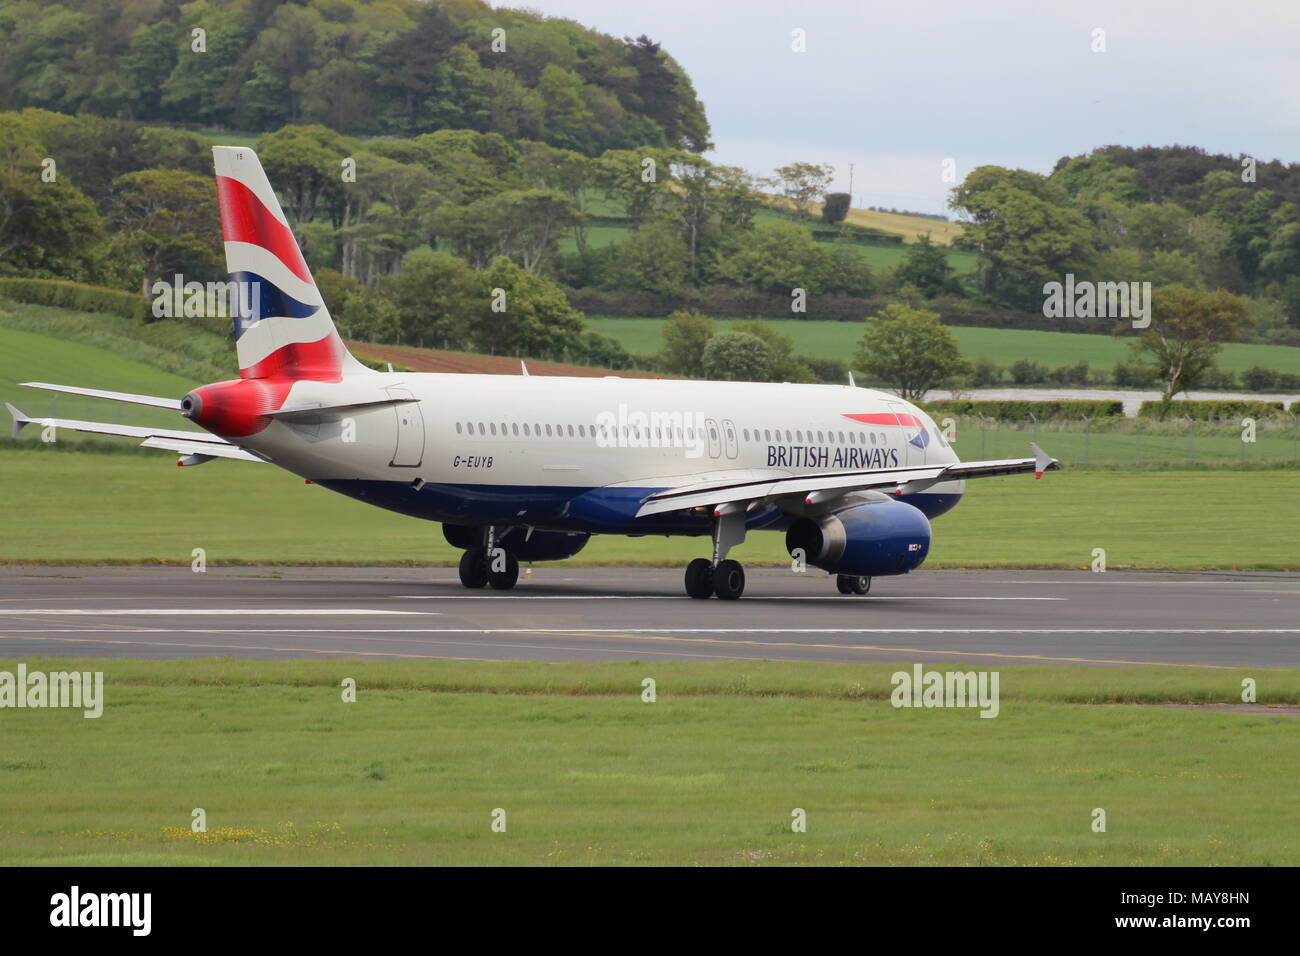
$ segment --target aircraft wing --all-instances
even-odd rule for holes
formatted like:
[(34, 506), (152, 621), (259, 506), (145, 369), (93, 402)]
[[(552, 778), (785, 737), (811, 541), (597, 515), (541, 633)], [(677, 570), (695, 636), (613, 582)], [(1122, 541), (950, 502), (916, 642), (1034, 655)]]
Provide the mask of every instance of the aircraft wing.
[(12, 435), (16, 438), (25, 425), (34, 424), (82, 432), (144, 439), (141, 446), (181, 452), (185, 457), (180, 464), (197, 464), (215, 457), (220, 457), (251, 461), (264, 460), (225, 440), (203, 432), (157, 428), (44, 417), (30, 417), (10, 403), (5, 403), (14, 421)]
[(803, 496), (808, 504), (821, 497), (835, 497), (855, 491), (873, 490), (890, 491), (902, 497), (925, 489), (940, 482), (1034, 472), (1039, 478), (1046, 471), (1060, 469), (1059, 461), (1047, 455), (1035, 443), (1030, 443), (1035, 453), (1034, 458), (995, 460), (808, 475), (794, 477), (776, 476), (728, 483), (711, 480), (690, 482), (647, 497), (636, 514), (640, 517), (699, 507), (712, 507), (789, 496)]

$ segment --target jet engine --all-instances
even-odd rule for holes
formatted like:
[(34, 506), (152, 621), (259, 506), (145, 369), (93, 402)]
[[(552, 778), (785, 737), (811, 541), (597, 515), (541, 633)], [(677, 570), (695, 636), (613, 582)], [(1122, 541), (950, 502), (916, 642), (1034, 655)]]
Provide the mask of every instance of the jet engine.
[(883, 576), (907, 573), (921, 565), (928, 553), (931, 537), (930, 522), (920, 510), (901, 501), (883, 498), (877, 500), (853, 502), (824, 515), (799, 517), (787, 529), (786, 546), (793, 557), (800, 550), (807, 564), (836, 574), (856, 576)]

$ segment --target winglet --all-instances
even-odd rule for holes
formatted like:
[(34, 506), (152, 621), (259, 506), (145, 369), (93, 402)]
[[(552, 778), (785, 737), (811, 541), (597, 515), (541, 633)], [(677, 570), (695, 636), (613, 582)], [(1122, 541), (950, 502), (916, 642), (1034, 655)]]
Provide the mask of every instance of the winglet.
[(33, 420), (28, 417), (11, 403), (5, 402), (6, 407), (13, 418), (13, 425), (11, 437), (17, 439), (21, 430)]
[(1036, 443), (1032, 442), (1030, 444), (1035, 456), (1035, 478), (1040, 479), (1045, 471), (1049, 470), (1053, 470), (1059, 467), (1059, 461), (1046, 454)]

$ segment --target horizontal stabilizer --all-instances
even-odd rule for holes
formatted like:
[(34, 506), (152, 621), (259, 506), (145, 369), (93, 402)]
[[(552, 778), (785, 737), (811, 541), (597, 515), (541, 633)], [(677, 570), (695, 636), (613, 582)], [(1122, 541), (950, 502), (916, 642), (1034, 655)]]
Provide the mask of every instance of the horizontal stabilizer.
[(29, 424), (86, 433), (143, 439), (142, 446), (177, 451), (183, 454), (230, 458), (251, 461), (263, 460), (225, 440), (205, 432), (126, 425), (44, 417), (30, 417), (9, 402), (5, 404), (14, 421), (13, 437), (17, 438), (22, 428)]
[(180, 400), (168, 398), (81, 387), (68, 386), (37, 382), (19, 383), (24, 386), (122, 402), (164, 408), (179, 411), (181, 407)]

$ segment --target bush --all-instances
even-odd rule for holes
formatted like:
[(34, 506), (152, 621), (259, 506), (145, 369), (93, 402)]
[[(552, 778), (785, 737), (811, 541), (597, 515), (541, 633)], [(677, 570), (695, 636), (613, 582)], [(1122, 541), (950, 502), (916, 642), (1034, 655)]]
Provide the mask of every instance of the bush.
[(980, 356), (973, 365), (972, 384), (976, 387), (987, 387), (1000, 385), (1003, 378), (1003, 369), (993, 360), (987, 356)]
[(849, 368), (846, 362), (837, 359), (803, 356), (797, 357), (809, 370), (814, 378), (820, 382), (836, 384), (847, 384)]
[(1074, 365), (1059, 366), (1048, 371), (1048, 380), (1055, 384), (1066, 385), (1088, 385), (1088, 371), (1089, 367), (1087, 362), (1080, 362)]
[(705, 349), (702, 361), (704, 372), (711, 379), (718, 380), (771, 381), (773, 358), (770, 348), (762, 339), (750, 333), (738, 331), (726, 331), (713, 335)]
[(1214, 400), (1175, 400), (1170, 402), (1158, 401), (1144, 401), (1139, 408), (1139, 418), (1162, 420), (1189, 418), (1198, 421), (1224, 421), (1237, 422), (1244, 417), (1260, 418), (1277, 417), (1283, 414), (1282, 402), (1261, 402)]
[(1048, 369), (1043, 365), (1033, 360), (1027, 359), (1019, 359), (1010, 366), (1010, 375), (1013, 383), (1019, 385), (1042, 384), (1048, 380)]
[(1276, 388), (1278, 375), (1276, 371), (1256, 365), (1247, 369), (1241, 373), (1241, 380), (1243, 388), (1250, 391), (1270, 391)]
[(1156, 373), (1148, 367), (1137, 362), (1126, 362), (1122, 361), (1115, 366), (1113, 377), (1114, 383), (1117, 387), (1126, 388), (1148, 388), (1154, 386), (1157, 382)]
[(1031, 414), (1040, 421), (1052, 419), (1110, 418), (1123, 416), (1123, 403), (1116, 400), (1070, 400), (1048, 401), (1024, 400), (942, 400), (924, 403), (923, 408), (933, 416), (950, 415), (984, 416), (989, 419), (1000, 421), (1029, 422)]
[(1236, 375), (1231, 371), (1215, 366), (1206, 372), (1200, 384), (1202, 388), (1230, 390), (1237, 387)]
[(152, 316), (149, 304), (139, 294), (65, 280), (26, 278), (0, 278), (0, 296), (27, 303), (54, 306), (78, 311), (114, 314), (130, 319), (147, 320)]
[(851, 198), (848, 193), (827, 193), (821, 214), (823, 222), (833, 224), (844, 221), (850, 208)]

